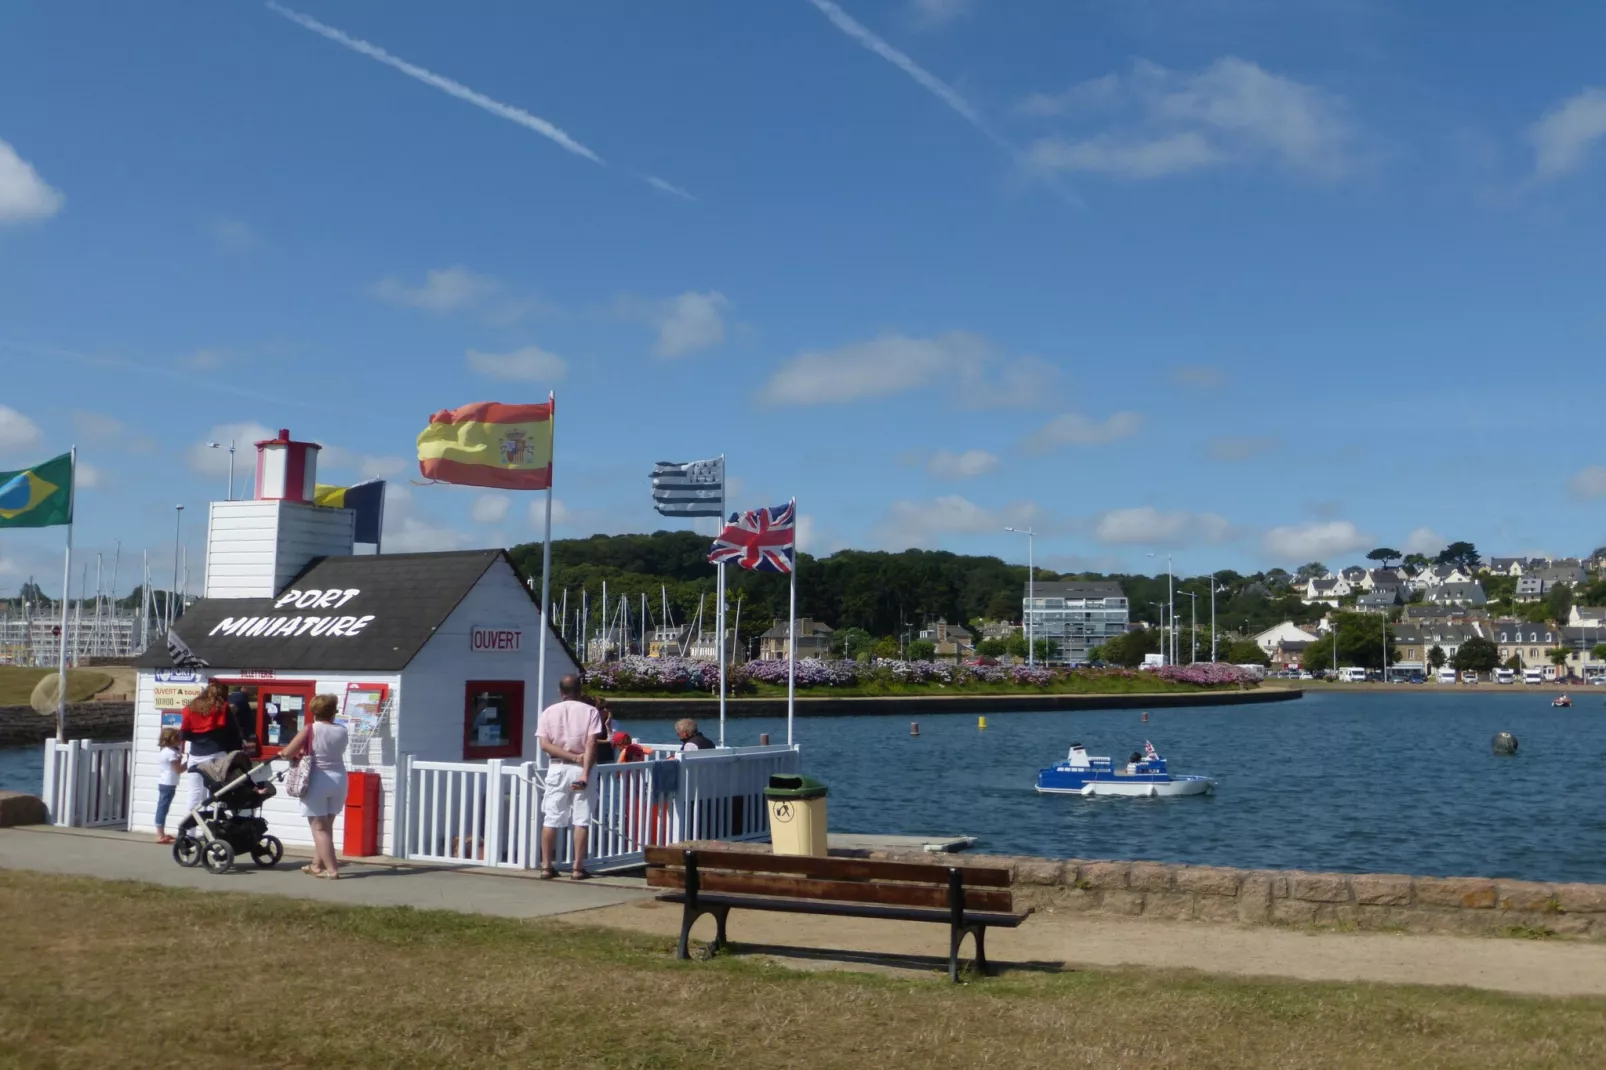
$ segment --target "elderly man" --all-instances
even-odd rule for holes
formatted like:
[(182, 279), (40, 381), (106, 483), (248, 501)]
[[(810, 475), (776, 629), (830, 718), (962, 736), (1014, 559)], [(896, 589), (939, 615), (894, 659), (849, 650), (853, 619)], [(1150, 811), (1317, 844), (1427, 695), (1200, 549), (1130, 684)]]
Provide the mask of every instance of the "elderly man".
[(682, 742), (681, 751), (691, 750), (716, 749), (714, 742), (700, 732), (696, 721), (685, 717), (677, 722), (675, 728), (677, 735)]
[(560, 699), (539, 714), (537, 735), (540, 748), (550, 759), (545, 781), (541, 841), (543, 866), (541, 880), (558, 876), (555, 861), (558, 829), (572, 826), (574, 838), (574, 863), (571, 876), (575, 880), (587, 880), (584, 864), (595, 794), (590, 778), (595, 752), (594, 743), (603, 726), (599, 711), (581, 699), (581, 678), (571, 674), (559, 680)]

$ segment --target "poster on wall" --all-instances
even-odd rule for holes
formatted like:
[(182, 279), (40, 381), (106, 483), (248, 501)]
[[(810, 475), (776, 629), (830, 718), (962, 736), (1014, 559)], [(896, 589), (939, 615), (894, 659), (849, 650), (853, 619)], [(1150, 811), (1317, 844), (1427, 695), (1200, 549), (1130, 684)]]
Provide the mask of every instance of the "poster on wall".
[(161, 717), (160, 724), (162, 729), (179, 729), (182, 725), (182, 711), (176, 710), (162, 710), (160, 717)]
[[(165, 674), (159, 672), (153, 688), (153, 702), (161, 716), (161, 727), (180, 727), (184, 707), (201, 693), (204, 684), (195, 673), (181, 673)], [(185, 680), (163, 681), (163, 675), (189, 677)]]
[(378, 728), (382, 715), (384, 703), (388, 693), (388, 684), (372, 684), (349, 683), (341, 713), (336, 719), (338, 723), (345, 725), (352, 736), (361, 739), (371, 736)]

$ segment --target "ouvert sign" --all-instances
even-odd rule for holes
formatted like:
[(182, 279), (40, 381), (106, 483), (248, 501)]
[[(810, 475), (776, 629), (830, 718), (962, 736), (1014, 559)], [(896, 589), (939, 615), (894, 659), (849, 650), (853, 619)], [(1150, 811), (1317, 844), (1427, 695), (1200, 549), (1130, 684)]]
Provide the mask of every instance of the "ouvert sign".
[(473, 626), (471, 630), (471, 650), (475, 652), (518, 652), (522, 647), (522, 628), (510, 626)]

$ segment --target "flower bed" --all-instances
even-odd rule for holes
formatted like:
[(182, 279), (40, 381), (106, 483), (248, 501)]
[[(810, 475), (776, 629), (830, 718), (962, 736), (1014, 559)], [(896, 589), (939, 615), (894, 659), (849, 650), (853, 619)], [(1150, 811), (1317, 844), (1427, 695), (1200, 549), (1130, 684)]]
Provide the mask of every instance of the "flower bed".
[[(800, 691), (845, 690), (893, 693), (920, 689), (1031, 690), (1049, 691), (1158, 690), (1236, 686), (1256, 682), (1248, 672), (1225, 663), (1172, 666), (1145, 672), (1123, 669), (1065, 669), (1019, 665), (962, 665), (925, 661), (882, 661), (871, 664), (844, 660), (801, 659), (797, 664), (796, 685)], [(586, 671), (587, 685), (596, 691), (620, 693), (717, 693), (718, 663), (684, 658), (627, 657)], [(751, 693), (787, 685), (788, 669), (786, 661), (755, 661), (728, 668), (731, 693)]]

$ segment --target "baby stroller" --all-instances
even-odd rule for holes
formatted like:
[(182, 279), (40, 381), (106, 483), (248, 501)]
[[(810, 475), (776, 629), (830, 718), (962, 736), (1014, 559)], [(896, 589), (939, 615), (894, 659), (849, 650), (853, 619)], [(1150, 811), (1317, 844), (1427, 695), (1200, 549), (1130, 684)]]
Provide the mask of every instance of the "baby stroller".
[(208, 871), (218, 875), (229, 870), (238, 855), (249, 853), (256, 866), (264, 868), (274, 866), (283, 856), (283, 843), (268, 832), (268, 824), (260, 815), (261, 804), (276, 794), (271, 766), (266, 762), (253, 766), (248, 755), (238, 751), (191, 768), (201, 776), (208, 796), (179, 826), (172, 849), (174, 860), (185, 868), (203, 864)]

